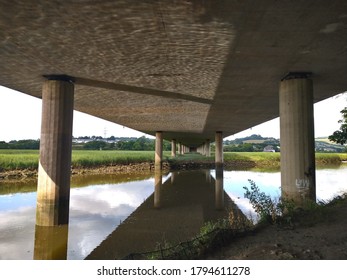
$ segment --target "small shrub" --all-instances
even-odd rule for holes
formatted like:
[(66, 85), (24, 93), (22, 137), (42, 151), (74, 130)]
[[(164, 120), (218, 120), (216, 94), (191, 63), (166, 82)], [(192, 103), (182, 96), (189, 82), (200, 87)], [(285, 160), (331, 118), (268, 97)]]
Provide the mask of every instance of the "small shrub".
[(270, 196), (260, 191), (259, 187), (252, 180), (248, 180), (250, 184), (250, 189), (247, 187), (243, 187), (246, 191), (244, 195), (245, 198), (249, 199), (251, 204), (255, 211), (259, 216), (259, 222), (277, 223), (280, 219), (283, 223), (283, 217), (286, 223), (291, 223), (292, 216), (295, 208), (295, 204), (293, 200), (289, 200), (284, 198), (280, 198), (277, 200), (272, 199)]

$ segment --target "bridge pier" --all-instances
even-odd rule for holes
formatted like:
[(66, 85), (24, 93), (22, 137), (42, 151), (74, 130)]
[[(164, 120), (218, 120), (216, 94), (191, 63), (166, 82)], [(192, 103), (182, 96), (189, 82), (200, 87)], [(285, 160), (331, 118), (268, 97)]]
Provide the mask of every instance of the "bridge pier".
[(172, 157), (176, 157), (176, 140), (174, 139), (172, 139), (171, 144), (171, 155)]
[(299, 205), (303, 205), (306, 199), (316, 201), (315, 172), (314, 126), (313, 103), (313, 89), (312, 80), (307, 78), (305, 75), (301, 77), (296, 75), (295, 77), (288, 77), (280, 82), (280, 88), (279, 96), (280, 104), (280, 130), (281, 152), (281, 174), (282, 196), (292, 199)]
[(156, 132), (155, 150), (155, 169), (158, 170), (162, 170), (163, 149), (163, 136), (161, 131), (157, 131), (159, 132)]
[(212, 156), (211, 155), (210, 150), (210, 141), (208, 138), (205, 143), (205, 151), (204, 155), (208, 157)]
[(216, 169), (218, 165), (223, 165), (223, 136), (221, 131), (217, 131), (215, 135), (215, 159)]
[(42, 94), (42, 117), (40, 147), (40, 156), (38, 174), (36, 221), (36, 225), (41, 226), (46, 226), (63, 225), (68, 224), (69, 218), (70, 183), (71, 167), (72, 133), (74, 93), (74, 84), (65, 77), (60, 77), (55, 77), (44, 82)]

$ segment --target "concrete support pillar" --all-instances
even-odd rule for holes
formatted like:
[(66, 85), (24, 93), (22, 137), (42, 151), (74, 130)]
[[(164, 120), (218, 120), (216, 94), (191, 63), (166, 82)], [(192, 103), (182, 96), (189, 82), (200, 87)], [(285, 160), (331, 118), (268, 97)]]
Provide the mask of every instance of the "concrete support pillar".
[(315, 160), (314, 137), (313, 93), (313, 89), (312, 80), (305, 78), (295, 78), (283, 80), (280, 84), (280, 91), (279, 95), (280, 105), (280, 132), (281, 154), (281, 175), (282, 195), (295, 201), (298, 205), (302, 205), (306, 199), (316, 201), (315, 174)]
[(183, 153), (183, 148), (181, 143), (179, 143), (179, 154), (182, 155)]
[(163, 150), (163, 139), (162, 132), (156, 132), (155, 150), (155, 169), (161, 170), (162, 168)]
[(210, 157), (211, 156), (210, 149), (210, 141), (208, 138), (205, 143), (205, 156)]
[(201, 153), (202, 155), (206, 155), (206, 143), (204, 142), (201, 147), (202, 151)]
[(73, 112), (74, 90), (74, 85), (66, 79), (60, 80), (48, 80), (44, 82), (42, 96), (42, 117), (40, 147), (40, 156), (38, 174), (37, 201), (36, 216), (36, 225), (43, 226), (48, 226), (68, 224), (69, 216), (70, 183), (71, 163), (72, 135)]
[(172, 139), (171, 144), (171, 155), (172, 157), (176, 157), (176, 140), (174, 139)]
[(223, 137), (222, 132), (218, 131), (215, 135), (215, 161), (216, 165), (223, 165)]

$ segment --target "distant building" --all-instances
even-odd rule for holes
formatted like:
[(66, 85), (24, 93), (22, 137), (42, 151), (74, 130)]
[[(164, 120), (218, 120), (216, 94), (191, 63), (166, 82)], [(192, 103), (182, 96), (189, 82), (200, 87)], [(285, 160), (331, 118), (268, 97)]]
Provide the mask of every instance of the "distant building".
[(269, 146), (264, 147), (263, 152), (275, 152), (275, 148), (271, 145), (267, 145)]

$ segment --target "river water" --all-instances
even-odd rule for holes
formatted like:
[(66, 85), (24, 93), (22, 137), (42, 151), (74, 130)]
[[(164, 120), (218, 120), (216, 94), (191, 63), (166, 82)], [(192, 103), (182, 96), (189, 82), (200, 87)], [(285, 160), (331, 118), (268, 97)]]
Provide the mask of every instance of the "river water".
[[(66, 259), (108, 259), (121, 258), (131, 253), (148, 251), (157, 247), (159, 243), (176, 243), (190, 239), (198, 233), (202, 225), (209, 221), (228, 217), (230, 209), (242, 216), (254, 216), (255, 214), (248, 200), (244, 198), (244, 186), (250, 187), (248, 180), (254, 181), (261, 190), (275, 198), (280, 196), (280, 172), (236, 171), (224, 171), (222, 189), (218, 182), (215, 170), (199, 170), (195, 171), (185, 171), (163, 174), (161, 180), (162, 184), (158, 187), (158, 179), (153, 174), (113, 175), (73, 177), (70, 198), (70, 219), (68, 227), (53, 235), (35, 226), (36, 196), (36, 182), (4, 184), (0, 182), (0, 259), (22, 259), (47, 258), (47, 251), (42, 244), (53, 244), (60, 247), (58, 240), (67, 243)], [(335, 168), (316, 170), (317, 192), (317, 200), (330, 200), (335, 196), (347, 191), (346, 177), (347, 173), (347, 164)]]

